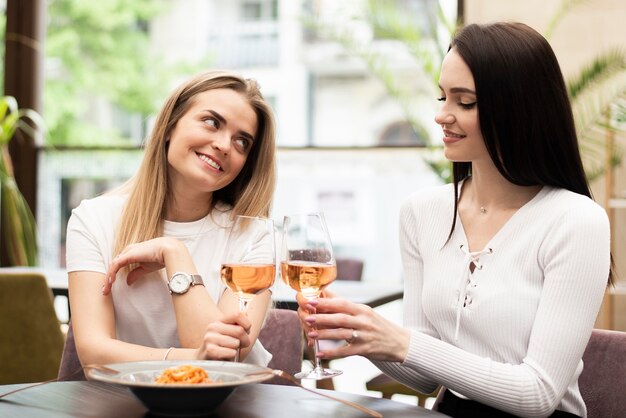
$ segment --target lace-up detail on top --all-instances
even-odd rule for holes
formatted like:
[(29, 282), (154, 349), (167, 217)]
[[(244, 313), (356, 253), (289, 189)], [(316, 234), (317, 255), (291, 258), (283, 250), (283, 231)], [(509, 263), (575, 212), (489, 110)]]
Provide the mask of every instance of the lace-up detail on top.
[(472, 296), (471, 289), (477, 286), (475, 279), (476, 270), (483, 270), (483, 264), (479, 262), (482, 255), (493, 254), (493, 249), (489, 247), (486, 248), (481, 251), (469, 252), (464, 244), (460, 244), (459, 248), (464, 254), (463, 268), (458, 287), (457, 292), (456, 319), (455, 333), (454, 336), (455, 341), (458, 340), (459, 329), (462, 309), (472, 303)]

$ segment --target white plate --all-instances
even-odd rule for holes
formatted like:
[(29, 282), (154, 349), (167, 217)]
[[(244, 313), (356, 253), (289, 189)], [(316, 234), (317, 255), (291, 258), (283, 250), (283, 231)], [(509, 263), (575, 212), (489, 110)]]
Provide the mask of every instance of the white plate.
[[(180, 416), (205, 415), (213, 410), (233, 392), (240, 385), (256, 383), (270, 379), (273, 375), (271, 369), (264, 367), (242, 363), (214, 361), (199, 361), (172, 360), (170, 361), (149, 361), (105, 364), (106, 369), (90, 368), (86, 368), (86, 375), (88, 379), (128, 387), (133, 393), (150, 411), (159, 415)], [(155, 383), (156, 378), (166, 369), (187, 364), (203, 368), (207, 373), (212, 381), (211, 383), (190, 384), (175, 384)], [(107, 371), (112, 368), (115, 372)]]
[[(186, 360), (173, 360), (169, 361), (145, 361), (108, 364), (104, 367), (117, 371), (117, 373), (112, 373), (94, 368), (88, 368), (86, 372), (88, 379), (127, 386), (140, 387), (203, 388), (209, 388), (233, 386), (264, 381), (272, 377), (272, 372), (269, 368), (243, 363), (201, 360), (192, 361)], [(207, 373), (212, 381), (211, 383), (188, 384), (171, 384), (155, 383), (156, 378), (166, 369), (187, 364), (203, 368)]]

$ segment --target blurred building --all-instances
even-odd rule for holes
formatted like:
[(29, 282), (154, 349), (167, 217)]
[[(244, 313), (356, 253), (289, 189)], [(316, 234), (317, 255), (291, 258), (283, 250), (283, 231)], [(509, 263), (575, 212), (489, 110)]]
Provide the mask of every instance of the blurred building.
[[(384, 84), (371, 74), (365, 62), (333, 39), (339, 30), (349, 33), (352, 40), (364, 44), (388, 66), (409, 91), (416, 91), (414, 111), (427, 127), (428, 135), (436, 136), (437, 128), (433, 121), (437, 93), (431, 81), (427, 80), (403, 44), (378, 35), (366, 21), (368, 1), (362, 0), (337, 1), (327, 0), (235, 0), (227, 2), (215, 0), (172, 0), (166, 13), (150, 22), (148, 28), (152, 45), (166, 60), (191, 62), (208, 57), (211, 68), (235, 70), (259, 82), (263, 93), (275, 110), (278, 128), (278, 185), (272, 215), (279, 225), (286, 213), (320, 210), (325, 211), (338, 256), (349, 256), (365, 259), (364, 280), (400, 281), (401, 277), (397, 237), (399, 204), (409, 193), (422, 187), (440, 183), (439, 179), (422, 160), (423, 146), (428, 139), (418, 135), (407, 121), (405, 110), (386, 92)], [(42, 266), (64, 266), (63, 242), (65, 223), (71, 211), (81, 200), (122, 181), (136, 171), (140, 156), (138, 152), (106, 152), (45, 152), (41, 172), (40, 210), (48, 216), (39, 216), (42, 241)], [(401, 11), (427, 34), (437, 19), (437, 2), (433, 0), (395, 0)], [(100, 125), (124, 122), (129, 135), (140, 133), (140, 120), (124, 117), (101, 101), (94, 101)], [(68, 164), (68, 158), (79, 163)], [(182, 80), (173, 80), (173, 86)]]
[[(148, 24), (153, 47), (171, 62), (208, 58), (211, 67), (233, 69), (259, 81), (262, 91), (275, 110), (278, 126), (278, 186), (272, 215), (279, 224), (286, 213), (319, 210), (325, 211), (338, 255), (365, 259), (364, 280), (402, 280), (397, 240), (398, 210), (401, 201), (413, 191), (442, 182), (424, 162), (424, 142), (438, 140), (438, 128), (433, 121), (438, 93), (404, 45), (377, 32), (368, 22), (368, 0), (169, 0), (169, 11)], [(140, 152), (62, 152), (46, 151), (40, 171), (39, 217), (42, 265), (49, 267), (62, 266), (64, 228), (69, 212), (80, 200), (118, 183), (135, 172), (140, 156)], [(567, 79), (600, 52), (615, 47), (625, 48), (626, 28), (622, 23), (626, 14), (626, 4), (621, 0), (596, 0), (589, 2), (575, 2), (575, 7), (563, 16), (550, 39)], [(497, 20), (523, 21), (544, 34), (563, 2), (559, 0), (530, 0), (523, 2), (484, 0), (460, 1), (466, 22), (487, 22)], [(407, 121), (406, 109), (387, 93), (384, 83), (372, 74), (365, 61), (335, 39), (342, 36), (374, 55), (393, 72), (395, 82), (411, 93), (410, 113), (424, 125), (425, 133), (418, 134)], [(437, 32), (437, 0), (393, 0), (404, 16), (426, 33)], [(126, 124), (126, 132), (140, 141), (145, 134), (140, 121), (123, 115), (98, 101), (97, 112), (103, 124)], [(623, 208), (613, 212), (614, 254), (626, 253), (626, 221)], [(611, 192), (613, 198), (626, 199), (626, 175), (623, 164), (615, 173)], [(440, 2), (449, 20), (455, 21), (457, 2), (449, 0)], [(602, 203), (607, 201), (603, 178), (593, 184), (595, 198)], [(616, 257), (619, 271), (626, 272), (625, 257)], [(446, 48), (447, 40), (442, 38), (442, 45), (431, 44), (429, 48)]]

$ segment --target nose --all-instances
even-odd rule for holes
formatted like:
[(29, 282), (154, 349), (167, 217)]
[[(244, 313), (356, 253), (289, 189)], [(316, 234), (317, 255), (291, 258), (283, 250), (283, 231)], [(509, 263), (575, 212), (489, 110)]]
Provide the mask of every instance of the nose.
[(225, 132), (219, 132), (212, 138), (212, 142), (211, 146), (216, 150), (221, 152), (225, 155), (229, 155), (228, 154), (230, 150), (231, 142), (229, 134)]
[(440, 108), (434, 118), (435, 122), (440, 125), (447, 125), (451, 124), (455, 122), (455, 118), (453, 114), (452, 114), (444, 103)]

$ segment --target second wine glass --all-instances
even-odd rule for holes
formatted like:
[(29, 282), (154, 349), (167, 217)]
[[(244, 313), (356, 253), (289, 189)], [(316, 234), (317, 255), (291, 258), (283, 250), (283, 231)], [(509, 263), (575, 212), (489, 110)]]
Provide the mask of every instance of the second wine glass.
[[(221, 269), (221, 279), (239, 299), (239, 310), (246, 313), (249, 302), (258, 294), (270, 288), (274, 282), (276, 271), (276, 257), (274, 227), (273, 220), (265, 218), (244, 216), (237, 216), (230, 232), (224, 259)], [(239, 362), (240, 350), (238, 349), (234, 361)]]
[[(322, 290), (336, 278), (336, 263), (330, 239), (323, 214), (319, 213), (286, 216), (284, 217), (281, 258), (281, 274), (285, 283), (295, 290), (302, 293), (307, 299), (312, 300), (318, 298)], [(319, 341), (314, 339), (314, 357), (315, 365), (313, 371), (297, 373), (295, 377), (299, 379), (313, 379), (317, 380), (329, 378), (340, 375), (343, 371), (322, 368), (321, 359), (317, 356), (319, 349)]]

